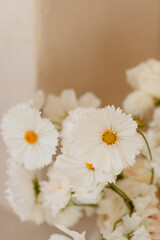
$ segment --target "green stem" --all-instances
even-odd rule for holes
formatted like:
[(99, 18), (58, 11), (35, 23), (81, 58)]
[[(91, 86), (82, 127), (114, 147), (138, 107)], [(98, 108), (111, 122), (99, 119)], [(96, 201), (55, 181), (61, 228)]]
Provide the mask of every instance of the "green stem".
[(149, 153), (150, 159), (152, 162), (152, 158), (151, 149), (150, 148), (147, 140), (143, 133), (139, 130), (137, 128), (137, 131), (143, 138), (147, 146), (148, 151)]
[(100, 205), (96, 204), (78, 204), (72, 201), (71, 203), (76, 206), (83, 207), (98, 207)]
[(118, 223), (122, 222), (122, 218), (120, 219), (119, 219), (114, 223), (113, 230), (111, 231), (115, 231)]
[(152, 166), (151, 173), (150, 185), (153, 184), (154, 178), (154, 168)]
[[(137, 131), (143, 138), (145, 142), (149, 153), (150, 161), (152, 161), (153, 160), (151, 150), (150, 148), (147, 140), (143, 133), (139, 130), (137, 128)], [(152, 184), (154, 180), (154, 168), (152, 167), (151, 171), (151, 175), (150, 184)]]
[(112, 183), (108, 183), (107, 188), (109, 188), (113, 190), (115, 192), (120, 196), (122, 197), (125, 203), (129, 209), (130, 210), (130, 214), (132, 214), (134, 210), (134, 208), (135, 208), (133, 203), (131, 199), (129, 198), (125, 192), (124, 192), (114, 184)]
[(131, 232), (127, 234), (124, 234), (124, 238), (125, 237), (129, 240), (133, 237), (133, 235), (134, 231)]

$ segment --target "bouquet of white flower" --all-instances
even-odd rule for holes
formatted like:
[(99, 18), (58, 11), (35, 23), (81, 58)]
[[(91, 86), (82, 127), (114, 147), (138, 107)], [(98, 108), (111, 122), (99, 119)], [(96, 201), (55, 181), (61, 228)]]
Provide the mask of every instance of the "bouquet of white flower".
[[(22, 221), (33, 221), (39, 224), (46, 222), (57, 227), (76, 240), (85, 240), (85, 231), (81, 234), (68, 229), (78, 222), (84, 213), (89, 216), (97, 213), (97, 227), (104, 240), (123, 240), (127, 239), (138, 240), (160, 239), (160, 106), (160, 62), (150, 59), (146, 63), (142, 63), (136, 67), (127, 71), (127, 81), (135, 90), (127, 96), (123, 103), (124, 112), (119, 108), (112, 106), (107, 106), (100, 108), (100, 100), (92, 93), (88, 92), (78, 99), (73, 90), (64, 90), (60, 96), (52, 95), (45, 96), (44, 92), (39, 90), (31, 101), (12, 107), (3, 117), (1, 126), (3, 138), (7, 146), (10, 157), (8, 161), (8, 178), (6, 196), (15, 213), (19, 216)], [(54, 233), (49, 240), (67, 240), (70, 238)], [(147, 121), (149, 114), (154, 110), (152, 121)]]

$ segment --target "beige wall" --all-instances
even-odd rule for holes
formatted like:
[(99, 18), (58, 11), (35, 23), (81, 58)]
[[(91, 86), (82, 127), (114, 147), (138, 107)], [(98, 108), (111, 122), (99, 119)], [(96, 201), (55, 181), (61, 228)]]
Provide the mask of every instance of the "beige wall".
[[(160, 0), (78, 0), (35, 0), (36, 4), (36, 12), (33, 0), (0, 0), (1, 5), (0, 10), (0, 86), (0, 117), (10, 107), (14, 104), (29, 99), (33, 93), (36, 86), (43, 88), (48, 92), (54, 92), (58, 93), (64, 88), (75, 88), (79, 94), (89, 90), (94, 91), (98, 96), (102, 98), (104, 104), (114, 104), (119, 105), (127, 92), (130, 90), (124, 80), (124, 70), (149, 57), (160, 58)], [(0, 239), (6, 240), (31, 239), (47, 240), (49, 235), (53, 230), (52, 228), (45, 226), (39, 228), (34, 225), (28, 224), (21, 224), (17, 217), (12, 214), (0, 209)], [(7, 155), (4, 144), (0, 144), (0, 208), (9, 207), (4, 197), (4, 184), (6, 177), (5, 172)], [(80, 227), (82, 232), (86, 225), (85, 220)], [(38, 76), (38, 84), (35, 83)], [(91, 224), (89, 233), (92, 231)]]
[(124, 72), (126, 68), (133, 66), (149, 57), (160, 58), (160, 0), (82, 0), (81, 1), (75, 0), (50, 0), (46, 1), (42, 0), (37, 0), (39, 12), (38, 13), (41, 20), (41, 24), (39, 30), (39, 38), (38, 79), (39, 77), (38, 87), (42, 87), (48, 92), (55, 92), (59, 93), (63, 88), (75, 88), (79, 94), (89, 90), (94, 91), (97, 95), (103, 99), (103, 104), (114, 104), (119, 105), (127, 93), (131, 89), (126, 85)]
[[(0, 120), (4, 112), (5, 112), (13, 105), (27, 100), (33, 95), (36, 87), (37, 70), (36, 63), (36, 59), (37, 52), (35, 27), (36, 21), (34, 0), (0, 0)], [(6, 152), (6, 148), (0, 136), (0, 207), (9, 207), (4, 196), (5, 183), (6, 179), (6, 159), (8, 158), (8, 154)]]

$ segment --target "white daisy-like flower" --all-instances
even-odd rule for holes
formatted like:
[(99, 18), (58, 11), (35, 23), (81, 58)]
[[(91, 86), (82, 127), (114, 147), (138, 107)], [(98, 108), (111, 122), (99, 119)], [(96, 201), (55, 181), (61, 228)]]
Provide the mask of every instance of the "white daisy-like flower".
[(149, 59), (145, 62), (140, 63), (138, 66), (137, 66), (126, 71), (127, 79), (128, 83), (134, 88), (137, 88), (142, 90), (150, 94), (154, 97), (156, 98), (160, 98), (160, 61), (158, 61), (154, 59)]
[(43, 112), (45, 116), (49, 117), (57, 126), (57, 127), (61, 127), (61, 125), (64, 119), (68, 116), (68, 112), (77, 108), (78, 107), (99, 107), (100, 103), (100, 100), (92, 93), (87, 93), (80, 97), (79, 100), (77, 98), (74, 90), (70, 89), (69, 89), (62, 91), (62, 92), (60, 96), (58, 96), (51, 94), (48, 95), (47, 101)]
[(7, 199), (9, 202), (15, 213), (19, 216), (22, 221), (34, 221), (38, 224), (40, 224), (44, 222), (45, 218), (44, 210), (42, 205), (41, 202), (41, 197), (39, 185), (38, 181), (34, 172), (31, 172), (25, 169), (11, 159), (9, 161), (8, 178), (6, 194)]
[(8, 148), (9, 152), (16, 162), (20, 164), (24, 164), (24, 168), (31, 170), (44, 167), (52, 162), (52, 155), (56, 153), (56, 148), (58, 141), (58, 133), (53, 124), (47, 119), (42, 119), (40, 115), (41, 113), (36, 109), (32, 109), (29, 105), (25, 104), (21, 104), (13, 107), (7, 112), (9, 113), (3, 116), (1, 128), (4, 140)]
[[(85, 236), (86, 232), (84, 232), (80, 234), (78, 232), (72, 231), (67, 228), (63, 225), (57, 224), (56, 227), (63, 231), (65, 233), (72, 237), (74, 240), (86, 240)], [(70, 240), (70, 238), (67, 238), (61, 235), (61, 237), (59, 234), (59, 236), (56, 234), (57, 235), (53, 234), (50, 238), (49, 240)]]
[(45, 104), (45, 94), (43, 90), (38, 90), (33, 97), (29, 102), (29, 103), (32, 108), (35, 108), (41, 111), (43, 108)]
[(115, 182), (115, 177), (111, 174), (109, 173), (107, 174), (99, 170), (94, 168), (93, 165), (86, 161), (86, 163), (81, 157), (74, 153), (69, 151), (59, 156), (58, 156), (56, 160), (55, 166), (58, 171), (67, 176), (74, 191), (75, 190), (80, 190), (82, 189), (86, 191), (92, 191), (96, 188), (97, 184), (102, 183)]
[(69, 185), (66, 178), (62, 175), (57, 172), (56, 173), (52, 167), (50, 168), (53, 169), (52, 177), (53, 178), (48, 181), (45, 181), (40, 183), (43, 196), (44, 200), (43, 201), (44, 206), (50, 207), (53, 217), (57, 217), (56, 216), (61, 209), (65, 208), (68, 203), (69, 203), (71, 196), (70, 186)]
[(145, 92), (140, 90), (136, 90), (138, 91), (134, 91), (129, 94), (128, 95), (123, 102), (123, 106), (124, 110), (126, 113), (130, 113), (135, 117), (142, 119), (144, 118), (144, 117), (148, 112), (148, 111), (154, 107), (154, 100), (152, 96)]
[(126, 167), (131, 166), (135, 163), (135, 158), (141, 148), (143, 144), (142, 137), (136, 132), (137, 126), (136, 122), (132, 119), (130, 115), (123, 113), (121, 109), (117, 109), (113, 106), (108, 106), (102, 109), (94, 109), (85, 114), (80, 120), (77, 124), (72, 132), (71, 150), (75, 151), (86, 162), (93, 165), (94, 168), (109, 173), (117, 175)]

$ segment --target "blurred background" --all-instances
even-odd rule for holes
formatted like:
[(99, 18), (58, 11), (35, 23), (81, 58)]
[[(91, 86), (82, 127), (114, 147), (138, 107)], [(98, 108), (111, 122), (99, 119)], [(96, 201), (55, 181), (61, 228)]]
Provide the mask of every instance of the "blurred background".
[[(46, 93), (52, 92), (59, 94), (64, 88), (74, 88), (78, 96), (88, 91), (93, 91), (96, 95), (102, 99), (103, 105), (112, 104), (119, 106), (126, 95), (131, 90), (125, 81), (125, 70), (136, 65), (150, 57), (160, 59), (160, 0), (136, 0), (132, 1), (124, 0), (46, 0), (0, 0), (0, 81), (1, 85), (0, 90), (0, 118), (12, 105), (26, 101), (33, 95), (35, 90), (43, 88)], [(38, 227), (34, 225), (25, 223), (21, 224), (18, 218), (13, 214), (6, 201), (4, 195), (6, 176), (6, 160), (8, 156), (6, 149), (1, 139), (0, 140), (0, 239), (6, 240), (29, 239), (48, 239), (49, 235), (54, 231), (51, 227), (45, 226)], [(79, 228), (81, 231), (85, 229), (86, 222), (84, 220)], [(90, 231), (94, 223), (90, 223)]]

